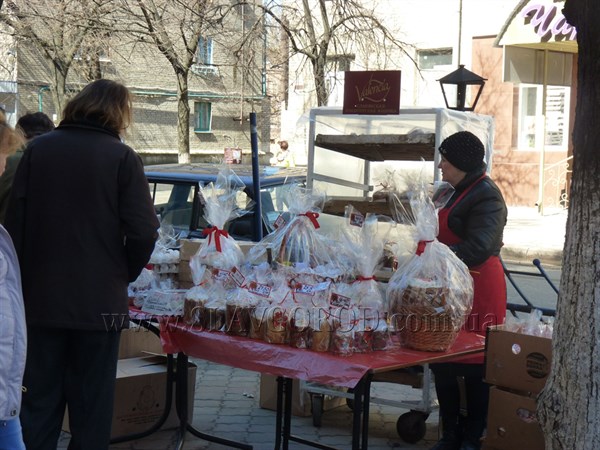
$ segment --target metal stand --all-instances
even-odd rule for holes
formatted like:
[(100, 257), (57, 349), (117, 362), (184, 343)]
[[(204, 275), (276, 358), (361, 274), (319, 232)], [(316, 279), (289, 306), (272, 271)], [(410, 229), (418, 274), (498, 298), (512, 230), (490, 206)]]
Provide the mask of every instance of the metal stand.
[[(277, 404), (276, 427), (276, 435), (275, 450), (288, 450), (290, 441), (297, 442), (315, 448), (326, 450), (337, 450), (336, 448), (305, 439), (291, 434), (292, 389), (293, 381), (292, 379), (281, 376), (277, 378)], [(368, 436), (370, 393), (370, 386), (373, 375), (369, 373), (356, 385), (353, 391), (354, 397), (353, 417), (352, 426), (352, 450), (367, 450), (368, 446)]]
[[(174, 368), (174, 358), (173, 354), (167, 354), (167, 385), (164, 410), (159, 420), (151, 427), (146, 431), (130, 435), (122, 436), (111, 439), (111, 444), (140, 439), (147, 437), (160, 429), (165, 422), (170, 412), (173, 398), (173, 389), (174, 385), (176, 389), (175, 400), (175, 406), (180, 423), (177, 431), (178, 437), (177, 439), (176, 450), (182, 450), (185, 441), (186, 431), (201, 439), (211, 442), (217, 443), (231, 448), (235, 448), (245, 450), (253, 450), (252, 445), (237, 442), (204, 433), (197, 430), (189, 423), (188, 414), (188, 356), (181, 352), (177, 354), (176, 365)], [(147, 329), (160, 337), (160, 331), (155, 324), (147, 320), (130, 318), (130, 320)]]

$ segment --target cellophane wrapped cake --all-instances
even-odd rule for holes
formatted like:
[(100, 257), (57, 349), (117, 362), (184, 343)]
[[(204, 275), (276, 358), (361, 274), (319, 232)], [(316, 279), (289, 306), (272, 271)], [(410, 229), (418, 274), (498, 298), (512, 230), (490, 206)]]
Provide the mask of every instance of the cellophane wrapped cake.
[[(454, 342), (472, 307), (473, 297), (473, 282), (467, 267), (448, 247), (437, 240), (438, 226), (436, 207), (423, 186), (410, 193), (410, 202), (415, 228), (416, 253), (392, 277), (388, 283), (387, 296), (389, 311), (395, 331), (400, 335), (402, 345), (418, 350), (429, 351), (447, 351)], [(453, 188), (449, 185), (439, 187), (447, 190)]]
[(216, 181), (202, 188), (202, 194), (205, 205), (205, 220), (211, 225), (202, 232), (206, 238), (202, 243), (196, 253), (190, 260), (190, 267), (194, 284), (199, 285), (203, 283), (218, 283), (227, 289), (234, 288), (239, 285), (232, 273), (233, 269), (241, 266), (244, 256), (237, 242), (224, 229), (226, 222), (243, 214), (247, 211), (241, 210), (237, 203), (237, 195), (245, 188), (244, 184), (230, 168), (224, 168), (219, 171)]

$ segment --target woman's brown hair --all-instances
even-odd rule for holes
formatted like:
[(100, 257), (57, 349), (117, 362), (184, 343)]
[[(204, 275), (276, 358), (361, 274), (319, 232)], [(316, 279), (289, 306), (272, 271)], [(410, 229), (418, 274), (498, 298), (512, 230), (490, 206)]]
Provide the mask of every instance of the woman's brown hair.
[(4, 121), (0, 121), (0, 154), (5, 155), (9, 155), (11, 154), (24, 144), (24, 140), (22, 138), (19, 133), (14, 130)]
[(123, 85), (112, 80), (101, 79), (93, 82), (84, 87), (75, 97), (70, 100), (64, 109), (63, 114), (63, 120), (68, 122), (87, 121), (95, 122), (118, 133), (128, 128), (131, 123), (132, 117), (132, 103), (131, 96), (127, 88)]

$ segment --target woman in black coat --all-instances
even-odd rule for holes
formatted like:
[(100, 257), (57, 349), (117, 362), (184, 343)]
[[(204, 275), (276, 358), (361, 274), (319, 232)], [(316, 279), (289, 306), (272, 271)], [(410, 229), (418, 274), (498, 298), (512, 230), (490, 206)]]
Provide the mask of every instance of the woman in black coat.
[(107, 450), (109, 443), (120, 330), (128, 325), (127, 285), (136, 279), (152, 253), (159, 225), (153, 206), (140, 157), (120, 139), (131, 121), (131, 99), (127, 88), (113, 81), (99, 80), (88, 85), (66, 105), (61, 123), (54, 131), (40, 136), (28, 144), (15, 177), (5, 224), (14, 241), (21, 265), (28, 334), (28, 347), (21, 418), (26, 446), (30, 450), (56, 449), (65, 410), (68, 405), (71, 440), (69, 449)]

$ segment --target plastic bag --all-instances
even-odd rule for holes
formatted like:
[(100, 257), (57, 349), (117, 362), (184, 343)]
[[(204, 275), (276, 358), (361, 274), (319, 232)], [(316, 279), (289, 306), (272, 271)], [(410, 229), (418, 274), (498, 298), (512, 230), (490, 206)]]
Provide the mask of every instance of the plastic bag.
[(350, 297), (350, 304), (360, 307), (380, 312), (383, 318), (384, 312), (384, 296), (374, 275), (382, 263), (383, 253), (391, 228), (392, 220), (384, 216), (369, 214), (363, 220), (361, 226), (352, 226), (352, 216), (357, 212), (350, 206), (346, 208), (347, 226), (342, 229), (340, 235), (341, 245), (346, 248), (353, 257), (355, 264), (351, 282), (344, 284), (336, 284), (333, 289), (339, 296)]
[(522, 315), (515, 317), (511, 315), (506, 316), (505, 330), (513, 332), (541, 337), (552, 338), (553, 330), (553, 318), (548, 318), (547, 321), (543, 321), (542, 311), (537, 309), (533, 309), (530, 314)]
[(325, 197), (324, 193), (314, 190), (309, 190), (293, 184), (286, 193), (286, 202), (289, 208), (288, 221), (283, 220), (283, 215), (276, 221), (277, 227), (275, 231), (267, 236), (249, 251), (249, 261), (254, 262), (263, 260), (266, 253), (270, 252), (273, 262), (285, 266), (297, 266), (313, 268), (328, 261), (330, 257), (324, 249), (323, 237), (315, 232), (320, 227), (318, 219)]
[(411, 348), (428, 351), (446, 351), (454, 342), (459, 331), (471, 310), (473, 301), (473, 280), (466, 265), (445, 245), (437, 241), (438, 225), (437, 210), (424, 185), (410, 194), (410, 204), (415, 226), (415, 238), (417, 245), (415, 253), (400, 270), (393, 275), (388, 284), (387, 295), (392, 322), (400, 334), (402, 344)]
[(219, 172), (215, 183), (211, 183), (202, 189), (202, 193), (205, 203), (205, 220), (212, 225), (205, 229), (203, 233), (206, 238), (200, 246), (197, 252), (190, 260), (190, 266), (193, 281), (196, 285), (209, 281), (215, 281), (224, 285), (229, 288), (235, 288), (235, 282), (229, 278), (232, 268), (241, 266), (244, 256), (242, 251), (237, 243), (224, 229), (225, 223), (246, 213), (247, 209), (242, 210), (237, 203), (237, 196), (245, 188), (244, 184), (230, 168), (223, 168)]

